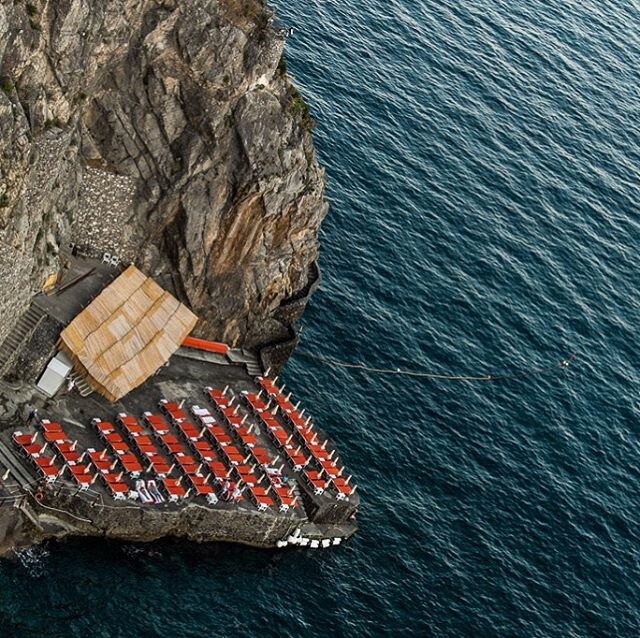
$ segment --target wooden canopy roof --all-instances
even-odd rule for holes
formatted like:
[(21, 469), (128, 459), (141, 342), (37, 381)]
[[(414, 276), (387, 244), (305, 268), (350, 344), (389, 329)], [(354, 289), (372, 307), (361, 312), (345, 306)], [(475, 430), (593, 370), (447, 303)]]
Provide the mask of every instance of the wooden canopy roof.
[(179, 347), (195, 326), (197, 318), (191, 311), (134, 266), (130, 266), (95, 298), (61, 333), (60, 348), (72, 361), (76, 372), (83, 376), (91, 387), (111, 401), (116, 401), (141, 384), (161, 367)]

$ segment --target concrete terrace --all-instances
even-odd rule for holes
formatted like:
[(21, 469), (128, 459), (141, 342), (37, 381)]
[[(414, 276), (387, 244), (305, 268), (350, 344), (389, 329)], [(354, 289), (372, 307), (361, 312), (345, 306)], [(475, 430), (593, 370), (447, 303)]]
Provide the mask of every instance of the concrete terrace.
[[(11, 380), (16, 391), (17, 410), (0, 421), (0, 493), (7, 502), (25, 495), (35, 501), (53, 502), (72, 511), (80, 500), (114, 508), (176, 512), (195, 505), (211, 512), (249, 512), (265, 519), (288, 519), (282, 529), (297, 530), (288, 540), (303, 545), (331, 536), (346, 537), (355, 531), (354, 517), (359, 500), (331, 442), (286, 397), (280, 396), (276, 385), (251, 376), (257, 361), (243, 353), (218, 354), (181, 347), (155, 375), (114, 404), (96, 393), (82, 396), (77, 387), (48, 399), (36, 391), (37, 375), (23, 366), (14, 366)], [(53, 294), (34, 297), (33, 304), (47, 316), (46, 330), (38, 328), (22, 342), (16, 361), (35, 360), (48, 361), (55, 352), (58, 333), (120, 272), (119, 268), (90, 259), (70, 257), (66, 271)], [(140, 465), (140, 472), (128, 472), (119, 461), (118, 451), (94, 422), (112, 423), (116, 441), (120, 437)], [(48, 482), (25, 446), (15, 442), (15, 431), (22, 432), (33, 444), (36, 456), (51, 458), (60, 473)], [(141, 502), (139, 480), (158, 486), (162, 502)], [(58, 423), (69, 445), (55, 441), (45, 431), (47, 421)], [(112, 469), (101, 471), (88, 455), (90, 449), (104, 454)], [(158, 450), (157, 464), (151, 463), (144, 446), (137, 446), (136, 436)], [(144, 414), (151, 413), (166, 423), (167, 433), (159, 434)], [(121, 416), (134, 417), (138, 434), (131, 434)], [(126, 486), (126, 496), (115, 494), (109, 479)], [(93, 480), (75, 476), (85, 465)], [(298, 529), (306, 529), (317, 540), (309, 541)], [(35, 406), (38, 411), (38, 419), (26, 419)], [(163, 400), (173, 406), (172, 410), (162, 409)]]

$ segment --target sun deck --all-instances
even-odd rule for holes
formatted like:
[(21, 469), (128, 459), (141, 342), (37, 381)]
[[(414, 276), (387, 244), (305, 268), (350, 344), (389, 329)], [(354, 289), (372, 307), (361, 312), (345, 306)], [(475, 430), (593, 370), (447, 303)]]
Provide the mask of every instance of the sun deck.
[[(132, 507), (151, 512), (175, 512), (195, 506), (211, 512), (241, 512), (269, 519), (286, 519), (288, 531), (304, 524), (338, 526), (352, 520), (359, 503), (354, 483), (346, 471), (333, 444), (313, 423), (309, 415), (270, 379), (251, 375), (246, 364), (233, 361), (227, 354), (228, 349), (203, 347), (199, 340), (190, 339), (156, 374), (118, 401), (112, 403), (96, 393), (83, 397), (75, 388), (40, 403), (36, 414), (22, 415), (5, 424), (0, 435), (0, 471), (6, 466), (4, 488), (20, 476), (21, 491), (44, 505), (51, 502), (73, 511), (76, 500), (88, 501), (113, 509)], [(109, 278), (101, 269), (93, 282), (93, 272), (81, 280), (81, 287), (74, 292), (74, 307), (84, 306)], [(60, 309), (72, 292), (68, 290), (59, 295), (64, 299), (46, 298), (40, 306), (61, 325), (60, 317), (69, 318)], [(304, 534), (289, 535), (290, 542), (305, 545)]]

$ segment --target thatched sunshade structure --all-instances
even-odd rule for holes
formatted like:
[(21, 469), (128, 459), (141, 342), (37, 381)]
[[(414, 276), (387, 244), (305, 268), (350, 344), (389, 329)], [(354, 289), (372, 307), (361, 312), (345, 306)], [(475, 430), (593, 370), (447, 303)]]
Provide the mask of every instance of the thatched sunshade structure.
[(141, 384), (161, 367), (179, 347), (195, 326), (197, 318), (191, 311), (134, 266), (130, 266), (95, 298), (61, 333), (59, 348), (71, 359), (75, 371), (82, 376), (93, 389), (111, 401), (116, 401)]

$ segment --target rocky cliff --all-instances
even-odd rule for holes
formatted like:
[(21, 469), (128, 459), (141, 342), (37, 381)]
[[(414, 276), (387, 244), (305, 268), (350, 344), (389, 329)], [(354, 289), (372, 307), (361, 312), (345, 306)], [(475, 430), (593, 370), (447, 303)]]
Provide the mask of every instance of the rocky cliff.
[(284, 43), (261, 0), (0, 0), (0, 305), (0, 339), (4, 337), (22, 306), (60, 266), (60, 249), (76, 243), (86, 252), (109, 252), (159, 278), (169, 279), (180, 296), (203, 318), (200, 333), (236, 345), (255, 346), (286, 336), (288, 328), (278, 310), (305, 287), (317, 252), (317, 232), (327, 208), (323, 200), (324, 176), (316, 161), (310, 131), (312, 124), (306, 105), (289, 80), (283, 58)]

